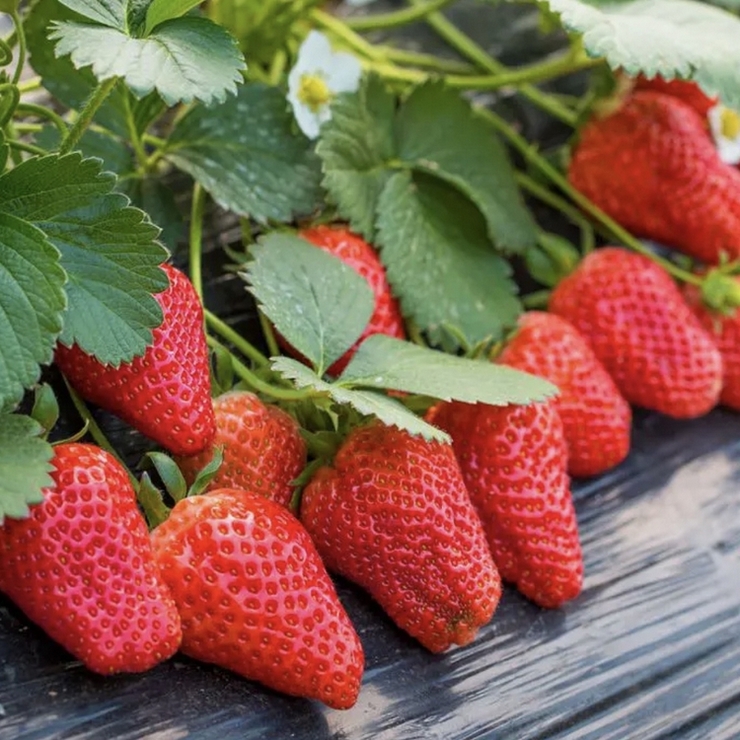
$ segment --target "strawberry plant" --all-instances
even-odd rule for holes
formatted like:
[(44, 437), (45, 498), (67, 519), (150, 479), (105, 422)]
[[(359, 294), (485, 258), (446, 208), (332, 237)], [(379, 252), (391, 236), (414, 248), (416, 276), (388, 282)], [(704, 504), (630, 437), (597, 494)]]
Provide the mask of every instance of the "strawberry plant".
[[(120, 529), (142, 532), (144, 511), (183, 622), (184, 651), (275, 687), (346, 709), (357, 699), (363, 662), (360, 644), (323, 568), (343, 574), (371, 593), (397, 624), (435, 653), (468, 641), (493, 617), (504, 578), (542, 607), (558, 607), (581, 592), (583, 561), (568, 475), (593, 476), (620, 463), (629, 452), (631, 404), (684, 419), (707, 413), (719, 402), (737, 408), (736, 372), (740, 211), (740, 96), (737, 3), (690, 0), (545, 0), (517, 4), (555, 49), (549, 56), (509, 66), (455, 25), (455, 0), (410, 0), (383, 12), (370, 3), (323, 3), (316, 0), (0, 0), (13, 29), (0, 44), (0, 541), (0, 588), (55, 637), (80, 600), (39, 607), (28, 589), (45, 588), (45, 575), (18, 570), (57, 532), (55, 495), (75, 499), (80, 532), (92, 527), (85, 486), (59, 483), (66, 469), (58, 462), (77, 441), (60, 440), (55, 392), (77, 408), (85, 435), (112, 457), (121, 456), (97, 422), (103, 408), (168, 452), (150, 451), (137, 470), (115, 470), (133, 494), (97, 516), (124, 523), (89, 548), (120, 547)], [(220, 568), (271, 571), (289, 562), (297, 581), (316, 586), (343, 639), (317, 651), (333, 651), (341, 670), (332, 678), (321, 655), (303, 655), (295, 672), (264, 668), (295, 648), (292, 607), (256, 630), (254, 613), (275, 605), (244, 578), (234, 585), (239, 597), (220, 611), (199, 600), (231, 598), (206, 586)], [(257, 313), (261, 331), (242, 334), (204, 298), (205, 234), (223, 226), (224, 277), (240, 282), (240, 311)], [(292, 542), (305, 556), (306, 568), (262, 548), (239, 559), (234, 536), (203, 543), (199, 559), (186, 546), (193, 531), (233, 525), (240, 532), (257, 517), (254, 536)], [(433, 33), (439, 53), (409, 47), (404, 28), (422, 23)], [(156, 623), (157, 661), (176, 650), (174, 620)], [(68, 466), (81, 480), (98, 470), (92, 456), (80, 445)], [(99, 672), (148, 668), (152, 655), (129, 668), (116, 657), (85, 660)], [(553, 140), (534, 140), (526, 124), (531, 111), (553, 123)], [(242, 643), (265, 639), (264, 630), (281, 630), (287, 647), (247, 651)], [(286, 604), (305, 598), (304, 588), (279, 585)], [(476, 0), (483, 20), (496, 2)], [(136, 542), (146, 570), (153, 556)]]

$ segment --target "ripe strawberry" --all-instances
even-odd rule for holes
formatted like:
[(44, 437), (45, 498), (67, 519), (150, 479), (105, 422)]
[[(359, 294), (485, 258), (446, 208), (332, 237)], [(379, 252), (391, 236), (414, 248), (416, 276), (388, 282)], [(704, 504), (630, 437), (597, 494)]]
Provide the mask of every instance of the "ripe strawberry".
[(637, 91), (617, 111), (607, 117), (590, 121), (582, 131), (569, 168), (569, 178), (572, 184), (609, 215), (639, 236), (653, 239), (709, 263), (716, 263), (723, 251), (731, 257), (740, 257), (740, 171), (721, 160), (703, 118), (680, 99), (650, 91)]
[(706, 119), (708, 113), (718, 102), (717, 98), (708, 97), (695, 82), (681, 79), (666, 80), (659, 76), (649, 79), (640, 74), (635, 80), (635, 90), (648, 90), (665, 94), (678, 98), (695, 110), (702, 118)]
[(628, 402), (678, 418), (690, 418), (704, 415), (717, 404), (722, 384), (722, 360), (719, 352), (683, 299), (677, 286), (665, 271), (648, 258), (617, 247), (606, 247), (589, 254), (572, 274), (563, 280), (551, 294), (549, 309), (571, 322), (589, 342), (595, 354), (605, 367)]
[(583, 563), (577, 523), (566, 470), (567, 452), (562, 423), (552, 403), (500, 407), (456, 402), (445, 402), (433, 408), (428, 417), (432, 423), (449, 433), (472, 501), (482, 520), (494, 560), (504, 580), (514, 583), (520, 592), (542, 607), (557, 608), (580, 593), (583, 580)]
[[(723, 315), (713, 311), (703, 303), (700, 290), (696, 286), (686, 285), (684, 289), (684, 296), (692, 310), (722, 355), (724, 370), (720, 403), (736, 410), (740, 411), (740, 309), (736, 309), (732, 315)], [(740, 278), (735, 279), (740, 286)]]
[(285, 506), (289, 504), (293, 491), (291, 483), (305, 467), (307, 454), (306, 446), (297, 423), (290, 415), (276, 406), (264, 403), (254, 394), (244, 391), (233, 391), (217, 397), (213, 402), (217, 431), (210, 447), (195, 456), (178, 457), (177, 461), (189, 486), (195, 480), (197, 473), (211, 461), (216, 447), (223, 447), (223, 463), (206, 490), (221, 488), (236, 488), (261, 494)]
[(198, 660), (213, 663), (287, 694), (317, 699), (334, 708), (349, 708), (357, 701), (364, 665), (363, 648), (310, 538), (298, 520), (282, 506), (255, 493), (230, 489), (220, 489), (179, 501), (168, 519), (151, 533), (154, 550), (163, 578), (170, 588), (181, 616), (183, 632), (182, 652)]
[(403, 320), (398, 302), (393, 296), (387, 280), (385, 270), (375, 251), (367, 242), (344, 227), (321, 225), (301, 230), (299, 236), (340, 259), (364, 278), (372, 289), (375, 296), (375, 306), (374, 311), (364, 331), (353, 347), (331, 365), (327, 372), (333, 376), (338, 376), (348, 364), (360, 344), (369, 336), (375, 334), (383, 334), (402, 339), (405, 335)]
[(486, 543), (482, 526), (472, 506), (450, 445), (420, 439), (396, 428), (376, 423), (352, 429), (337, 454), (332, 467), (320, 468), (304, 490), (300, 515), (328, 569), (344, 576), (367, 590), (397, 624), (433, 652), (442, 652), (455, 643), (463, 645), (473, 640), (479, 627), (489, 622), (500, 599), (501, 583)]
[(215, 434), (215, 423), (210, 395), (209, 359), (203, 328), (203, 313), (199, 299), (192, 285), (185, 275), (166, 263), (162, 268), (168, 275), (171, 285), (157, 297), (164, 315), (163, 323), (153, 331), (153, 342), (143, 355), (117, 367), (103, 364), (76, 345), (69, 347), (59, 344), (55, 356), (56, 364), (83, 398), (115, 414), (174, 454), (196, 454), (209, 445)]
[(498, 358), (498, 362), (545, 378), (559, 387), (561, 394), (553, 402), (561, 418), (568, 447), (568, 472), (574, 476), (595, 476), (621, 463), (630, 451), (631, 409), (616, 387), (612, 379), (594, 354), (587, 342), (572, 325), (562, 318), (553, 314), (531, 311), (520, 318), (517, 332)]
[(29, 618), (95, 673), (142, 672), (175, 654), (181, 641), (180, 619), (168, 590), (163, 584), (154, 561), (146, 524), (138, 510), (135, 494), (122, 466), (109, 453), (88, 444), (71, 443), (55, 446), (53, 486), (44, 491), (44, 502), (32, 508), (30, 517), (24, 520), (6, 520), (0, 530), (0, 591), (4, 592)]

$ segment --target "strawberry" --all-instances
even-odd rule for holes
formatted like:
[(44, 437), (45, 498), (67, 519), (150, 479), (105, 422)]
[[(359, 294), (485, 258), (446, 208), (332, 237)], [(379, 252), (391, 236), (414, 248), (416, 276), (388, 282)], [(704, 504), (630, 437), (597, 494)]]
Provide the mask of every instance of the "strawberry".
[(630, 451), (631, 409), (616, 387), (613, 380), (596, 357), (587, 342), (569, 322), (553, 314), (533, 311), (525, 314), (520, 318), (517, 331), (498, 358), (498, 362), (545, 378), (558, 386), (561, 393), (553, 402), (561, 418), (568, 447), (568, 471), (571, 475), (584, 477), (597, 475), (621, 463)]
[(297, 423), (289, 414), (276, 406), (263, 403), (255, 394), (244, 391), (233, 391), (217, 397), (213, 402), (217, 431), (211, 446), (197, 455), (178, 457), (177, 461), (188, 484), (192, 485), (198, 472), (210, 462), (217, 447), (223, 447), (223, 463), (206, 490), (221, 488), (235, 488), (255, 492), (288, 506), (293, 492), (291, 483), (305, 467), (307, 454), (306, 446)]
[(690, 418), (704, 415), (717, 404), (722, 384), (722, 357), (683, 299), (679, 289), (667, 273), (649, 258), (618, 247), (606, 247), (589, 254), (572, 273), (557, 286), (550, 297), (549, 309), (572, 323), (589, 342), (595, 354), (605, 367), (628, 402), (677, 418)]
[(373, 334), (384, 334), (401, 339), (405, 338), (404, 326), (399, 304), (392, 294), (386, 276), (385, 270), (375, 250), (364, 240), (344, 227), (321, 225), (301, 230), (299, 236), (325, 251), (337, 257), (363, 277), (372, 288), (375, 298), (375, 308), (365, 329), (355, 344), (341, 357), (333, 363), (327, 371), (332, 376), (340, 375), (364, 339)]
[(520, 592), (542, 607), (557, 608), (580, 593), (583, 580), (583, 563), (577, 523), (566, 469), (567, 451), (561, 420), (552, 403), (539, 403), (526, 406), (495, 406), (445, 401), (433, 408), (427, 416), (431, 422), (449, 433), (470, 497), (482, 520), (493, 557), (503, 579), (515, 584)]
[(152, 531), (152, 543), (161, 574), (171, 591), (181, 616), (183, 632), (182, 652), (196, 659), (220, 666), (286, 694), (317, 699), (334, 708), (349, 708), (357, 701), (364, 665), (364, 654), (358, 637), (311, 540), (299, 521), (284, 507), (256, 493), (231, 489), (218, 489), (207, 494), (183, 499), (175, 505), (168, 520)]
[(740, 258), (740, 171), (722, 161), (703, 118), (683, 101), (669, 95), (648, 91), (638, 91), (631, 95), (617, 111), (607, 117), (592, 119), (582, 131), (571, 161), (568, 175), (571, 183), (610, 216), (639, 236), (653, 239), (709, 263), (717, 263), (722, 253)]
[(55, 354), (55, 363), (83, 398), (115, 414), (174, 454), (196, 454), (209, 445), (215, 434), (215, 422), (210, 395), (209, 361), (203, 326), (202, 306), (193, 286), (184, 274), (166, 263), (162, 268), (169, 276), (170, 286), (156, 297), (163, 311), (163, 322), (153, 333), (153, 341), (144, 354), (118, 366), (104, 365), (76, 345), (69, 347), (59, 344)]
[[(711, 310), (703, 301), (700, 290), (697, 286), (685, 285), (683, 293), (687, 302), (722, 355), (724, 372), (720, 397), (720, 403), (733, 409), (740, 411), (740, 310), (736, 309), (731, 315), (725, 315)], [(740, 278), (735, 278), (736, 281), (740, 287)]]
[(23, 520), (6, 519), (0, 530), (0, 589), (35, 623), (95, 673), (142, 672), (175, 654), (181, 641), (180, 620), (174, 604), (160, 577), (153, 556), (145, 522), (138, 510), (135, 494), (124, 469), (110, 454), (89, 444), (67, 443), (56, 446), (53, 461), (53, 486), (44, 491), (44, 501), (31, 509), (30, 517)]
[(678, 98), (695, 110), (702, 118), (706, 119), (709, 111), (717, 104), (718, 99), (707, 96), (694, 81), (678, 79), (666, 80), (659, 76), (650, 79), (640, 75), (634, 80), (635, 90), (649, 90), (665, 94)]
[(395, 623), (433, 652), (442, 652), (455, 643), (463, 645), (473, 640), (478, 629), (491, 619), (501, 594), (501, 583), (485, 540), (483, 529), (470, 501), (450, 445), (424, 440), (396, 428), (373, 423), (353, 429), (341, 445), (332, 467), (320, 467), (304, 490), (300, 515), (328, 569), (346, 577), (368, 591)]

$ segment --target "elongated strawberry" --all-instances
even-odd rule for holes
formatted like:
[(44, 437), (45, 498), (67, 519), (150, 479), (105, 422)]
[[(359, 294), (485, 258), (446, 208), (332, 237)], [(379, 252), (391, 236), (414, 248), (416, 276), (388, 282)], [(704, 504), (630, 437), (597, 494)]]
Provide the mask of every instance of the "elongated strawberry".
[(0, 591), (4, 592), (29, 618), (95, 673), (143, 672), (176, 653), (181, 639), (180, 621), (175, 605), (160, 577), (153, 556), (146, 525), (137, 508), (135, 494), (123, 468), (110, 454), (91, 445), (74, 443), (55, 446), (53, 486), (44, 491), (44, 502), (33, 507), (27, 520), (6, 520), (0, 528)]
[(76, 345), (69, 347), (58, 344), (54, 361), (83, 398), (117, 415), (174, 454), (195, 454), (209, 445), (215, 434), (215, 423), (210, 395), (210, 380), (208, 354), (203, 327), (202, 307), (193, 286), (183, 273), (169, 265), (162, 265), (170, 280), (170, 286), (157, 297), (164, 315), (163, 323), (153, 331), (153, 342), (143, 355), (117, 367), (104, 365)]
[(182, 652), (194, 658), (217, 665), (285, 693), (319, 700), (334, 708), (350, 708), (357, 699), (364, 666), (363, 648), (310, 538), (298, 520), (284, 507), (258, 494), (231, 489), (221, 489), (182, 500), (173, 509), (169, 519), (152, 531), (152, 541), (158, 565), (181, 613), (183, 633)]
[(659, 76), (649, 78), (639, 75), (635, 80), (635, 90), (648, 90), (665, 94), (678, 98), (695, 110), (702, 118), (706, 119), (710, 109), (714, 107), (718, 102), (717, 98), (706, 95), (694, 81), (680, 79), (666, 80)]
[(301, 230), (299, 235), (323, 250), (337, 257), (363, 277), (371, 287), (375, 296), (375, 308), (364, 331), (353, 347), (331, 365), (327, 372), (335, 377), (340, 374), (348, 364), (357, 348), (368, 336), (379, 333), (403, 339), (405, 335), (403, 320), (398, 302), (393, 296), (387, 280), (385, 270), (375, 250), (364, 240), (344, 227), (321, 225)]
[[(721, 354), (723, 361), (723, 377), (720, 403), (733, 409), (740, 411), (740, 310), (736, 309), (731, 315), (724, 315), (709, 308), (703, 301), (700, 290), (695, 286), (687, 284), (684, 288), (684, 296), (692, 310)], [(740, 278), (735, 278), (736, 282), (740, 285)]]
[(259, 493), (287, 507), (294, 491), (291, 483), (305, 467), (307, 454), (306, 446), (297, 423), (288, 413), (273, 405), (263, 403), (256, 395), (245, 391), (232, 391), (216, 398), (213, 403), (217, 429), (216, 435), (210, 447), (197, 455), (178, 457), (177, 461), (189, 486), (193, 483), (197, 474), (212, 458), (216, 447), (223, 447), (223, 463), (207, 489), (236, 488)]
[(606, 117), (593, 119), (583, 129), (573, 155), (568, 174), (571, 183), (614, 219), (640, 236), (656, 240), (709, 263), (716, 263), (723, 252), (733, 258), (740, 256), (740, 171), (722, 161), (703, 118), (687, 104), (673, 96), (646, 90), (633, 93), (617, 111)]
[(433, 652), (442, 652), (454, 644), (464, 645), (473, 640), (478, 629), (491, 619), (500, 597), (501, 583), (485, 540), (483, 528), (471, 504), (450, 445), (427, 441), (395, 428), (375, 423), (352, 430), (337, 453), (332, 467), (320, 468), (304, 490), (300, 515), (328, 569), (342, 575), (366, 589), (396, 623)]
[(577, 523), (566, 469), (567, 450), (561, 421), (552, 402), (520, 406), (497, 407), (484, 404), (465, 404), (458, 402), (445, 402), (433, 408), (429, 416), (432, 423), (448, 432), (472, 501), (483, 523), (494, 560), (503, 579), (515, 584), (519, 591), (539, 605), (548, 608), (557, 608), (580, 593), (583, 581), (583, 563)]
[(574, 476), (595, 476), (622, 462), (629, 452), (632, 414), (630, 407), (618, 390), (609, 374), (594, 354), (588, 343), (568, 321), (553, 314), (533, 311), (525, 314), (520, 318), (517, 332), (499, 356), (497, 362), (546, 378), (557, 385), (561, 393), (553, 402), (561, 418), (568, 447), (568, 472)]
[(722, 362), (721, 355), (684, 300), (677, 286), (665, 271), (648, 258), (618, 247), (608, 247), (597, 250), (586, 257), (574, 272), (562, 281), (551, 294), (549, 309), (571, 322), (589, 342), (595, 354), (605, 367), (628, 402), (678, 418), (690, 418), (704, 415), (717, 404), (722, 384)]

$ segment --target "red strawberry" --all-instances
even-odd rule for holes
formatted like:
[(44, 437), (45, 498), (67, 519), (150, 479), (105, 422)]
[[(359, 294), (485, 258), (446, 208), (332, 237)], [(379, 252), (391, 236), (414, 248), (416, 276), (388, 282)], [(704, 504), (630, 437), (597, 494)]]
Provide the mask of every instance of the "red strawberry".
[(164, 315), (163, 323), (153, 331), (153, 342), (143, 355), (117, 367), (104, 365), (76, 345), (68, 348), (59, 343), (55, 357), (56, 364), (83, 398), (117, 415), (174, 454), (193, 454), (201, 451), (211, 443), (215, 434), (215, 423), (210, 395), (209, 361), (203, 326), (202, 306), (193, 286), (183, 273), (169, 265), (162, 265), (170, 280), (170, 286), (157, 297)]
[(501, 595), (500, 579), (490, 555), (480, 521), (474, 511), (450, 446), (416, 437), (394, 427), (375, 423), (351, 430), (337, 454), (332, 467), (321, 467), (303, 491), (301, 517), (329, 570), (342, 575), (367, 590), (395, 622), (432, 652), (442, 652), (455, 643), (463, 645), (473, 640), (479, 627), (490, 621)]
[(649, 90), (670, 95), (679, 99), (694, 109), (702, 118), (706, 119), (709, 110), (717, 104), (718, 99), (707, 96), (695, 82), (681, 79), (666, 80), (659, 76), (649, 79), (641, 75), (635, 79), (635, 90)]
[(220, 396), (213, 401), (217, 430), (213, 443), (207, 449), (195, 456), (179, 457), (177, 461), (189, 486), (193, 483), (197, 474), (212, 459), (215, 447), (223, 447), (223, 463), (206, 490), (220, 488), (235, 488), (258, 493), (286, 506), (290, 503), (293, 491), (291, 483), (305, 467), (307, 454), (306, 446), (297, 423), (289, 414), (276, 406), (263, 403), (256, 395), (245, 391), (233, 391)]
[[(722, 355), (724, 372), (720, 399), (721, 403), (740, 412), (740, 309), (736, 309), (732, 315), (724, 315), (713, 311), (703, 302), (699, 288), (691, 285), (685, 285), (684, 290), (684, 297), (719, 351)], [(740, 278), (735, 278), (737, 282), (740, 286)]]
[(499, 357), (498, 362), (545, 378), (559, 387), (561, 394), (553, 402), (562, 420), (568, 449), (568, 472), (575, 476), (591, 476), (600, 474), (622, 462), (630, 450), (631, 409), (616, 387), (612, 379), (594, 354), (587, 342), (571, 324), (557, 315), (534, 311), (525, 314), (520, 318), (517, 332)]
[(198, 660), (213, 663), (287, 694), (317, 699), (334, 708), (349, 708), (357, 701), (364, 665), (363, 648), (310, 538), (298, 520), (287, 509), (255, 493), (220, 488), (210, 493), (181, 500), (173, 509), (169, 519), (152, 531), (152, 543), (162, 576), (170, 588), (182, 618), (183, 637), (182, 652)]
[(340, 259), (364, 278), (372, 289), (375, 296), (375, 309), (362, 335), (353, 346), (344, 355), (334, 362), (327, 372), (333, 376), (338, 376), (348, 364), (359, 345), (369, 336), (375, 334), (383, 334), (398, 338), (405, 339), (405, 333), (403, 320), (397, 300), (393, 296), (386, 277), (385, 270), (375, 251), (367, 242), (344, 227), (320, 225), (315, 227), (301, 230), (299, 236)]
[(650, 91), (639, 91), (630, 96), (618, 110), (609, 116), (589, 122), (582, 131), (570, 165), (569, 176), (571, 183), (614, 219), (640, 236), (656, 240), (709, 263), (716, 263), (723, 251), (731, 257), (740, 257), (740, 171), (721, 161), (704, 119), (680, 99)]
[(27, 616), (95, 673), (142, 672), (175, 654), (181, 641), (180, 618), (154, 561), (146, 525), (138, 510), (135, 495), (124, 468), (109, 454), (91, 445), (75, 443), (55, 446), (53, 487), (44, 490), (44, 502), (32, 508), (28, 520), (6, 520), (0, 530), (0, 591), (4, 592)]
[(552, 403), (498, 407), (482, 404), (473, 405), (456, 402), (445, 402), (433, 408), (429, 416), (432, 423), (449, 433), (472, 501), (482, 520), (494, 560), (504, 580), (515, 583), (519, 591), (539, 605), (548, 608), (557, 608), (580, 593), (583, 580), (583, 564), (577, 524), (566, 470), (567, 450), (561, 421)]
[(589, 254), (572, 274), (563, 280), (551, 294), (549, 309), (571, 322), (589, 342), (595, 354), (605, 367), (628, 402), (678, 418), (691, 418), (705, 414), (717, 404), (722, 384), (722, 360), (720, 354), (683, 299), (677, 286), (663, 269), (648, 258), (617, 247), (607, 247)]

